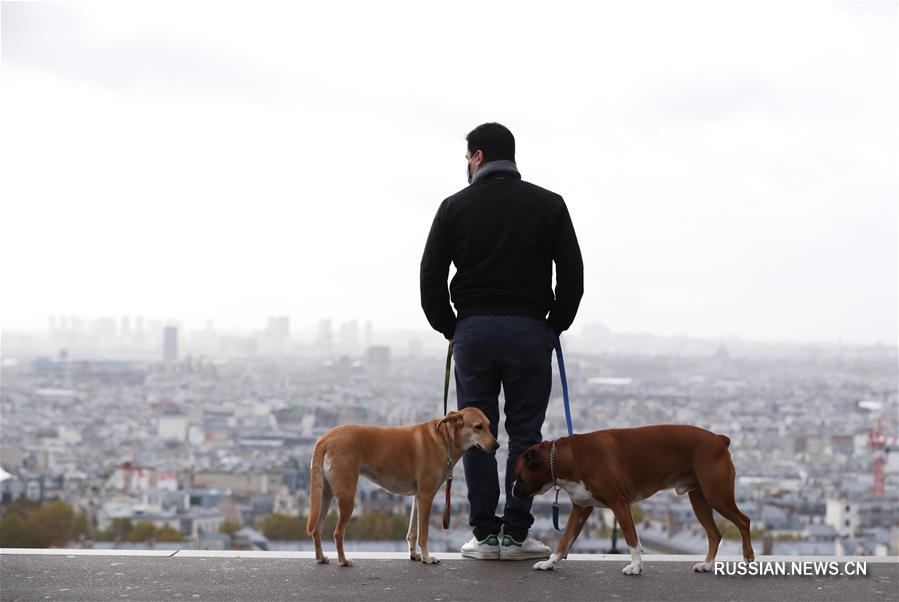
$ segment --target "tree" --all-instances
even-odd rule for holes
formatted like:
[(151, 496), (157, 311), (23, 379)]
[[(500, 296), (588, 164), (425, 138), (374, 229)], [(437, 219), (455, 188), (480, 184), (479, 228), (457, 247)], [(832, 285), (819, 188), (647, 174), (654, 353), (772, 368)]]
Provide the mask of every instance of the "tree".
[(306, 531), (306, 523), (299, 518), (286, 516), (277, 514), (270, 514), (263, 519), (262, 528), (262, 532), (268, 539), (277, 540), (289, 540), (304, 539), (308, 538)]
[(5, 515), (0, 522), (0, 547), (47, 547), (52, 545), (63, 546), (79, 535), (89, 533), (87, 517), (82, 514), (76, 516), (72, 506), (63, 501), (54, 501), (41, 505), (23, 497), (7, 506)]
[(232, 521), (226, 520), (219, 526), (219, 532), (228, 534), (228, 535), (232, 536), (242, 527), (239, 523)]
[(156, 533), (156, 526), (149, 522), (140, 522), (133, 528), (128, 536), (128, 541), (135, 542), (145, 542), (155, 537)]
[(160, 542), (179, 542), (183, 541), (183, 535), (177, 530), (170, 527), (163, 527), (156, 532), (156, 540)]
[[(404, 539), (408, 529), (408, 517), (404, 515), (389, 515), (376, 510), (372, 510), (350, 520), (347, 525), (346, 536), (353, 539), (386, 540), (395, 539)], [(263, 519), (260, 529), (267, 538), (275, 540), (287, 540), (310, 539), (306, 532), (307, 517), (303, 516), (298, 518), (272, 514)], [(322, 526), (322, 534), (328, 538), (334, 532), (338, 518), (336, 513), (330, 513)]]
[(32, 539), (33, 547), (39, 547), (43, 548), (52, 545), (63, 546), (74, 537), (74, 526), (75, 518), (73, 508), (68, 504), (61, 501), (54, 501), (30, 512), (25, 521), (25, 526)]
[(21, 496), (7, 506), (6, 513), (16, 513), (24, 520), (30, 512), (40, 508), (40, 504), (31, 500), (27, 497)]
[(83, 536), (90, 536), (90, 526), (86, 513), (81, 512), (76, 515), (73, 526), (73, 535), (76, 537)]
[(389, 516), (377, 510), (372, 510), (349, 522), (347, 529), (347, 536), (356, 539), (380, 540), (391, 539), (403, 539), (407, 532), (408, 522), (405, 516)]
[(14, 548), (33, 547), (27, 532), (24, 519), (16, 512), (8, 512), (0, 521), (0, 547), (7, 548)]
[(95, 539), (99, 541), (125, 541), (133, 528), (132, 521), (128, 518), (114, 518), (108, 528), (95, 534)]

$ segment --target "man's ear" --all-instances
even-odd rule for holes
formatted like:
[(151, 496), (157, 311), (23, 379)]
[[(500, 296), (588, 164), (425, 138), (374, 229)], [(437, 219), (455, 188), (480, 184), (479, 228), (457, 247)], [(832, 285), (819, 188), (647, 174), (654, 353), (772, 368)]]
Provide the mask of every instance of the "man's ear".
[(532, 468), (539, 464), (539, 460), (540, 460), (538, 452), (534, 449), (531, 449), (525, 452), (524, 457), (525, 463), (527, 468)]

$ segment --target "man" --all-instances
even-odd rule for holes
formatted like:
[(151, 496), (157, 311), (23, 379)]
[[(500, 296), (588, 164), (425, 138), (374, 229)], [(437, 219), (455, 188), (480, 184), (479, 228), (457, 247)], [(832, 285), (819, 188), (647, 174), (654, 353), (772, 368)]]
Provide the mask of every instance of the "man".
[[(441, 203), (434, 218), (421, 261), (420, 282), (422, 307), (431, 326), (453, 342), (458, 408), (473, 406), (482, 410), (490, 420), (493, 436), (497, 436), (499, 419), (498, 396), (501, 385), (505, 396), (505, 427), (510, 440), (505, 480), (505, 505), (502, 517), (495, 516), (500, 493), (495, 454), (475, 449), (464, 453), (463, 462), (469, 493), (472, 539), (461, 548), (463, 556), (482, 559), (523, 559), (548, 557), (549, 548), (528, 534), (533, 521), (530, 498), (517, 500), (510, 495), (518, 455), (542, 439), (541, 430), (551, 389), (553, 337), (570, 328), (583, 293), (583, 264), (575, 232), (565, 203), (559, 195), (522, 180), (515, 163), (515, 142), (511, 131), (497, 123), (484, 123), (467, 134), (466, 172), (470, 185)], [(447, 289), (447, 277), (451, 261), (457, 268), (449, 288), (459, 318), (453, 314)], [(552, 287), (552, 263), (556, 265), (555, 296)]]

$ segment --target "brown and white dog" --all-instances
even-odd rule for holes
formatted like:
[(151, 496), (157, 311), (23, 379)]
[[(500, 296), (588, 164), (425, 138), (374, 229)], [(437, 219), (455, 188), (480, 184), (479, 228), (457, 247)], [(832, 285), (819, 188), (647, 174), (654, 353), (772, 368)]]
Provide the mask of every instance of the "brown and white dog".
[(500, 446), (490, 431), (489, 419), (477, 408), (465, 408), (460, 411), (449, 412), (445, 417), (418, 424), (396, 427), (385, 427), (362, 425), (341, 425), (327, 431), (315, 444), (311, 466), (311, 488), (307, 533), (313, 537), (317, 562), (327, 564), (328, 558), (322, 553), (321, 532), (333, 496), (338, 501), (339, 517), (334, 535), (340, 566), (352, 566), (352, 561), (345, 556), (343, 545), (345, 529), (353, 511), (358, 479), (360, 474), (391, 493), (410, 496), (414, 495), (407, 538), (411, 559), (434, 565), (440, 561), (427, 552), (428, 528), (433, 498), (465, 450), (476, 447), (486, 451), (495, 451)]
[(685, 425), (655, 425), (646, 427), (603, 430), (561, 438), (553, 442), (545, 441), (530, 448), (517, 459), (517, 476), (511, 492), (517, 497), (531, 496), (545, 492), (557, 484), (569, 494), (573, 506), (566, 527), (555, 551), (548, 560), (536, 563), (534, 569), (549, 570), (566, 556), (595, 506), (604, 506), (611, 509), (621, 527), (631, 554), (631, 563), (622, 570), (626, 575), (642, 574), (641, 549), (631, 512), (631, 503), (650, 497), (659, 490), (674, 488), (678, 494), (688, 493), (695, 514), (708, 535), (708, 551), (705, 561), (692, 566), (695, 571), (710, 571), (722, 536), (714, 521), (713, 509), (735, 524), (741, 533), (743, 558), (749, 563), (755, 559), (750, 537), (750, 519), (739, 510), (734, 499), (735, 470), (728, 450), (730, 438), (697, 427)]

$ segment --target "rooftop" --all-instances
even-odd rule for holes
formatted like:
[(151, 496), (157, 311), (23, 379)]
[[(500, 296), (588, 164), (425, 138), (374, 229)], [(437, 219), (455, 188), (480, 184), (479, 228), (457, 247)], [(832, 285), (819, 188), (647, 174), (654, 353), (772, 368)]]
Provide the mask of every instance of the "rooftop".
[[(899, 600), (899, 557), (761, 557), (760, 562), (838, 561), (841, 570), (845, 562), (867, 562), (867, 576), (721, 576), (693, 573), (690, 567), (700, 556), (644, 555), (644, 576), (623, 576), (621, 569), (629, 560), (628, 556), (572, 554), (552, 572), (532, 571), (530, 562), (495, 562), (464, 560), (457, 554), (439, 554), (442, 563), (433, 567), (410, 561), (402, 554), (352, 553), (356, 566), (316, 565), (310, 552), (207, 551), (197, 550), (148, 550), (4, 549), (0, 551), (0, 600), (124, 600), (288, 600), (292, 599), (363, 600), (597, 600), (787, 600)], [(720, 559), (733, 562), (738, 558), (727, 556)]]

